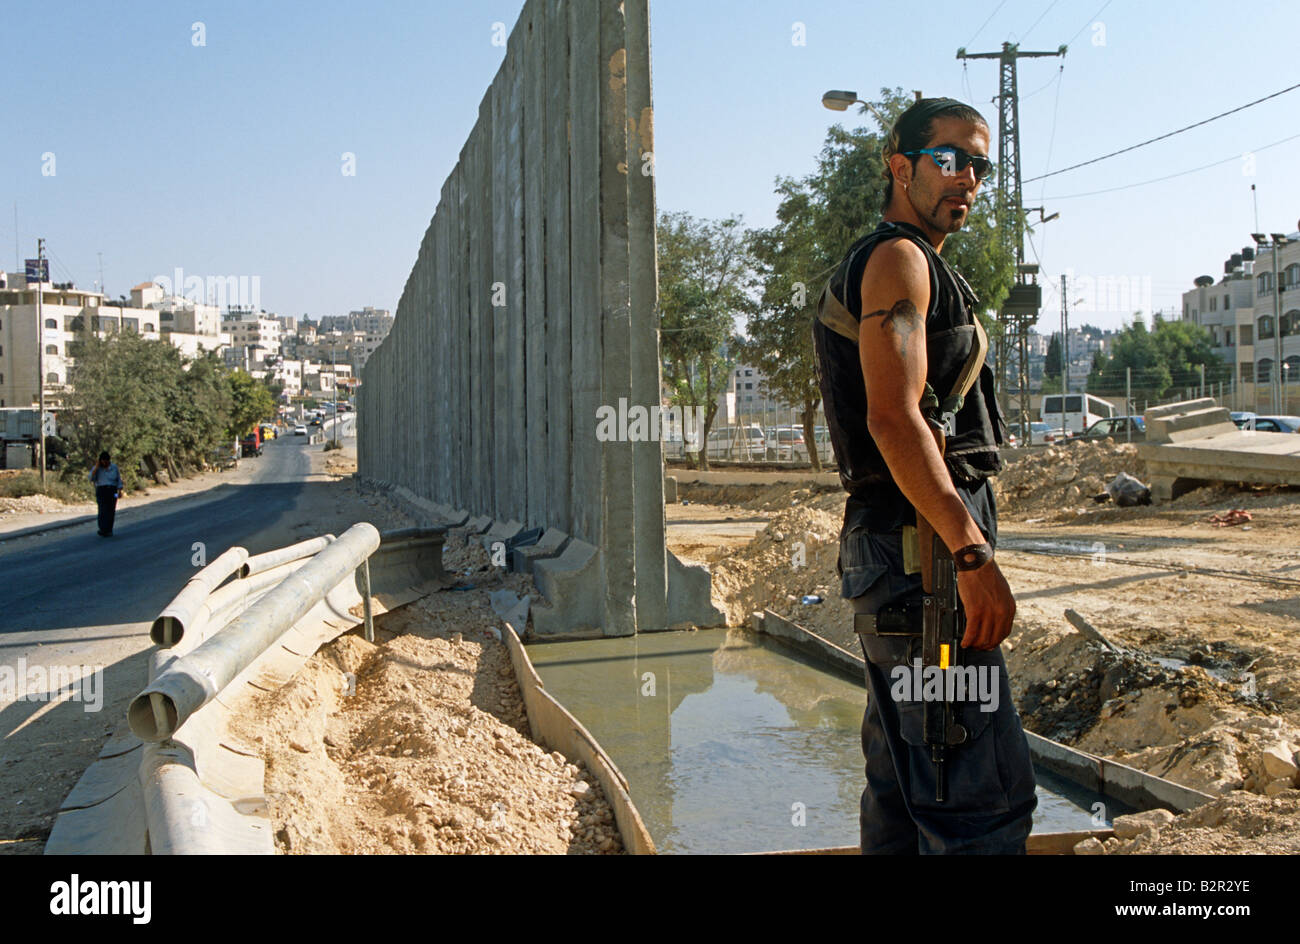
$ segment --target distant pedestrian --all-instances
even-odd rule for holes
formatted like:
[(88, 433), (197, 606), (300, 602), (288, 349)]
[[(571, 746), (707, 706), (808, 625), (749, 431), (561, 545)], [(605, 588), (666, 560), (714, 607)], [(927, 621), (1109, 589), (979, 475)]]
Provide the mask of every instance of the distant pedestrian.
[(106, 451), (102, 451), (97, 462), (90, 471), (89, 479), (94, 484), (98, 509), (98, 534), (102, 537), (108, 537), (112, 535), (117, 500), (122, 497), (124, 488), (118, 468), (111, 460), (110, 454)]

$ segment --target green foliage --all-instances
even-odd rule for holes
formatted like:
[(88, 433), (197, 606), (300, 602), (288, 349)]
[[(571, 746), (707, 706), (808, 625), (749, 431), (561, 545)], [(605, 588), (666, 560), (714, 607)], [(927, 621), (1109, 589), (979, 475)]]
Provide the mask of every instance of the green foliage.
[(250, 432), (255, 424), (275, 419), (276, 413), (276, 405), (269, 389), (243, 370), (237, 369), (230, 373), (228, 383), (232, 400), (229, 412), (230, 417), (227, 438), (237, 438)]
[(47, 474), (46, 486), (42, 489), (39, 472), (32, 470), (26, 470), (16, 475), (0, 477), (0, 497), (11, 498), (19, 498), (31, 495), (43, 494), (68, 504), (93, 500), (94, 496), (88, 481), (84, 476), (71, 478), (65, 481), (53, 477)]
[(1208, 382), (1216, 381), (1230, 370), (1214, 352), (1209, 332), (1205, 328), (1186, 321), (1166, 321), (1157, 315), (1149, 331), (1139, 311), (1131, 324), (1117, 336), (1111, 355), (1096, 352), (1088, 381), (1088, 391), (1102, 396), (1124, 394), (1129, 369), (1134, 387), (1146, 398), (1158, 400), (1166, 396), (1173, 388), (1193, 386), (1199, 382), (1202, 364)]
[[(657, 236), (661, 346), (665, 382), (674, 405), (705, 408), (703, 434), (706, 438), (716, 414), (718, 397), (726, 388), (735, 359), (729, 353), (734, 328), (733, 317), (753, 310), (753, 266), (746, 234), (738, 217), (716, 221), (698, 220), (687, 213), (661, 213)], [(707, 453), (700, 451), (700, 468), (707, 468)]]
[(1062, 350), (1061, 337), (1059, 333), (1052, 333), (1044, 361), (1044, 380), (1059, 380), (1062, 374), (1061, 364)]
[(243, 371), (228, 372), (217, 355), (207, 352), (189, 361), (166, 341), (148, 339), (129, 332), (102, 338), (91, 335), (77, 341), (64, 416), (65, 427), (69, 429), (67, 477), (84, 476), (102, 449), (110, 452), (128, 486), (135, 486), (145, 460), (177, 473), (185, 467), (200, 467), (214, 448), (250, 430), (255, 422), (275, 417), (274, 402), (268, 389)]

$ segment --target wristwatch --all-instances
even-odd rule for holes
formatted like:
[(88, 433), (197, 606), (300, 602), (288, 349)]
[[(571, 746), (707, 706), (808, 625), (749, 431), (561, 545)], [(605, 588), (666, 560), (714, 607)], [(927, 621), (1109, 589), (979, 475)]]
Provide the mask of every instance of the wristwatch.
[(956, 570), (961, 571), (975, 570), (992, 560), (994, 556), (993, 547), (987, 541), (979, 544), (972, 544), (959, 549), (952, 554)]

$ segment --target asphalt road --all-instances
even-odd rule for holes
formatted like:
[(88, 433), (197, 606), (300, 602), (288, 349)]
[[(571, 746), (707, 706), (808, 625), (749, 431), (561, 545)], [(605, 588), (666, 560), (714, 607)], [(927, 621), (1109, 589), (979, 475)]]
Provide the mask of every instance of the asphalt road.
[(254, 464), (251, 480), (137, 507), (118, 517), (112, 538), (99, 538), (93, 522), (0, 544), (0, 854), (39, 852), (60, 802), (123, 718), (127, 702), (145, 685), (151, 644), (148, 633), (151, 622), (197, 569), (195, 543), (203, 544), (207, 562), (235, 543), (257, 553), (312, 536), (320, 530), (319, 509), (331, 507), (329, 482), (308, 479), (312, 466), (305, 437), (290, 436), (268, 443), (261, 458), (242, 460)]
[(311, 467), (304, 437), (289, 436), (266, 444), (262, 457), (242, 461), (256, 463), (252, 482), (240, 486), (222, 485), (207, 493), (167, 500), (118, 518), (112, 538), (99, 538), (94, 522), (0, 546), (0, 572), (3, 576), (3, 607), (0, 611), (0, 660), (7, 661), (29, 646), (69, 637), (64, 631), (151, 621), (195, 571), (196, 542), (210, 561), (232, 544), (243, 544), (252, 554), (271, 549), (276, 520), (294, 505)]

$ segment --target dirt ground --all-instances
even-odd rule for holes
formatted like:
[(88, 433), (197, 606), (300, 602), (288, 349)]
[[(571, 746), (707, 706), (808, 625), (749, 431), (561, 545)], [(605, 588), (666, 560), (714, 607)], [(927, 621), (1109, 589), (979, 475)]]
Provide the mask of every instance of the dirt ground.
[[(1018, 600), (1015, 629), (1004, 647), (1017, 705), (1028, 729), (1221, 797), (1196, 820), (1183, 816), (1157, 834), (1169, 834), (1168, 849), (1158, 848), (1153, 836), (1116, 844), (1106, 851), (1300, 851), (1300, 823), (1294, 817), (1297, 753), (1300, 749), (1300, 658), (1294, 647), (1300, 609), (1300, 489), (1225, 487), (1199, 489), (1163, 505), (1123, 509), (1091, 501), (1120, 470), (1142, 478), (1145, 471), (1131, 446), (1085, 445), (1036, 451), (1009, 464), (997, 483), (1000, 524), (998, 560)], [(678, 496), (690, 503), (668, 507), (669, 547), (681, 556), (711, 566), (716, 602), (735, 626), (753, 611), (767, 607), (860, 655), (835, 570), (844, 494), (818, 485), (714, 486), (681, 484)], [(1120, 652), (1085, 637), (1065, 619), (1067, 608), (1076, 611)], [(1253, 843), (1261, 822), (1269, 824), (1268, 840)], [(806, 595), (821, 596), (822, 603), (803, 603)]]
[(614, 854), (623, 851), (617, 827), (598, 781), (585, 770), (531, 741), (522, 698), (487, 595), (496, 588), (534, 593), (528, 575), (508, 575), (490, 565), (487, 553), (460, 529), (450, 532), (443, 565), (471, 590), (444, 590), (376, 619), (376, 644), (349, 633), (318, 652), (285, 688), (259, 698), (239, 721), (238, 734), (260, 747), (267, 763), (266, 786), (278, 852), (291, 854), (390, 853)]

